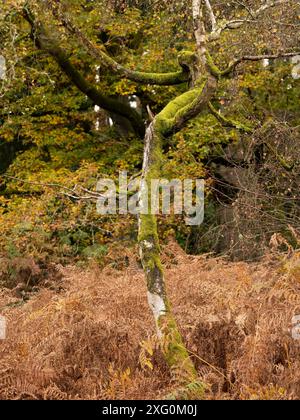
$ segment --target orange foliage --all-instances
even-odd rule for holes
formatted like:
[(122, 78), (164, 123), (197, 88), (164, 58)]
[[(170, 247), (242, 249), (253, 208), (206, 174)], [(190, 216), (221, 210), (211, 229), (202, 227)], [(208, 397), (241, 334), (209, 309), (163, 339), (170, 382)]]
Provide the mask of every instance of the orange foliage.
[[(157, 399), (170, 395), (175, 388), (153, 338), (155, 331), (146, 299), (144, 280), (138, 261), (128, 252), (128, 266), (116, 271), (113, 261), (102, 271), (94, 267), (86, 271), (73, 267), (56, 267), (62, 272), (63, 280), (59, 290), (41, 289), (30, 297), (28, 302), (17, 301), (14, 291), (1, 291), (0, 296), (1, 314), (8, 318), (8, 338), (0, 342), (0, 397), (6, 399)], [(274, 256), (256, 264), (234, 263), (206, 256), (198, 257), (188, 256), (172, 241), (164, 251), (164, 259), (168, 286), (175, 313), (188, 348), (193, 356), (200, 378), (210, 385), (207, 395), (207, 399), (300, 399), (300, 371), (299, 352), (300, 342), (291, 338), (292, 317), (300, 313), (300, 280), (297, 268), (300, 258), (298, 254), (287, 257), (284, 262)], [(142, 349), (144, 353), (144, 366), (140, 364)], [(145, 358), (151, 359), (149, 364)]]

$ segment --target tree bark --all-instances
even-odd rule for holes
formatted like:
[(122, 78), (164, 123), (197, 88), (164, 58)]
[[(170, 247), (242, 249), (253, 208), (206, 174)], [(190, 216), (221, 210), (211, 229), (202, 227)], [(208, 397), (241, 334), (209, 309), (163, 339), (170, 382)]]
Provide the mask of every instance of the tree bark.
[[(156, 216), (152, 214), (149, 206), (147, 214), (140, 214), (139, 227), (139, 248), (140, 256), (144, 270), (147, 284), (147, 294), (149, 305), (153, 313), (156, 325), (158, 337), (166, 360), (171, 370), (177, 381), (187, 383), (195, 381), (197, 376), (196, 370), (185, 346), (182, 337), (175, 321), (167, 294), (163, 269), (160, 256), (160, 247), (157, 226), (157, 220)], [(147, 129), (145, 139), (143, 177), (141, 185), (141, 196), (148, 193), (148, 201), (151, 202), (151, 181), (156, 178), (160, 178), (162, 163), (162, 138), (154, 120)], [(144, 192), (147, 185), (148, 191)]]
[(181, 129), (188, 120), (206, 108), (209, 101), (215, 92), (216, 84), (215, 79), (208, 75), (200, 81), (199, 86), (185, 93), (169, 103), (161, 113), (157, 115), (153, 122), (149, 125), (146, 131), (142, 181), (141, 185), (140, 200), (142, 210), (139, 219), (139, 251), (146, 279), (148, 301), (154, 316), (158, 334), (166, 361), (177, 381), (186, 384), (196, 382), (197, 372), (186, 348), (172, 312), (171, 305), (168, 297), (160, 255), (160, 248), (156, 214), (151, 214), (151, 188), (152, 180), (162, 178), (163, 156), (163, 145), (168, 135)]

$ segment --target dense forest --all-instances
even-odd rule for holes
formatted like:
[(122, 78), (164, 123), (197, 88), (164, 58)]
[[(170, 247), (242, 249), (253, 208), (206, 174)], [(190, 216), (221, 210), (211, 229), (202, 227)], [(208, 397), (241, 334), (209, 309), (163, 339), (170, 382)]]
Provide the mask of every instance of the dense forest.
[[(225, 400), (300, 400), (300, 200), (299, 193), (300, 171), (300, 0), (251, 0), (239, 1), (205, 0), (1, 0), (0, 15), (0, 399), (68, 400), (73, 399), (116, 400), (120, 399)], [(156, 210), (169, 198), (167, 211), (153, 211), (154, 192)], [(124, 191), (121, 181), (125, 173), (127, 185)]]

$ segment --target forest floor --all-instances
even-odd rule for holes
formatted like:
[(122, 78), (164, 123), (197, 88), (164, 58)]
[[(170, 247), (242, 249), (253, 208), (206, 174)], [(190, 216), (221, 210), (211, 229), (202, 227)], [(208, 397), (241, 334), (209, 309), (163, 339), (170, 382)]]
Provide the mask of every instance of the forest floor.
[[(128, 266), (118, 270), (110, 264), (103, 271), (98, 268), (56, 267), (62, 277), (50, 286), (41, 287), (25, 302), (17, 298), (15, 290), (0, 290), (0, 313), (7, 318), (7, 338), (0, 341), (0, 398), (5, 399), (160, 399), (172, 394), (177, 385), (171, 379), (160, 352), (156, 349), (154, 323), (147, 302), (143, 273), (136, 259), (128, 252)], [(270, 255), (258, 263), (233, 263), (221, 258), (188, 256), (174, 243), (170, 243), (163, 252), (167, 283), (176, 318), (188, 348), (194, 360), (201, 379), (209, 385), (207, 399), (300, 399), (300, 342), (292, 333), (292, 318), (300, 312), (300, 256), (296, 253), (288, 256)]]

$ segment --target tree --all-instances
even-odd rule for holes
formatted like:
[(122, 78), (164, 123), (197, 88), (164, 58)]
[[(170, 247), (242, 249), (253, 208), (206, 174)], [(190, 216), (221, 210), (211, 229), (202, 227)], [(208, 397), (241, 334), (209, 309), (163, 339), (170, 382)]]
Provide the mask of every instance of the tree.
[[(178, 70), (171, 72), (151, 72), (137, 71), (118, 63), (101, 45), (101, 37), (92, 40), (74, 21), (69, 3), (56, 0), (30, 1), (16, 5), (16, 10), (31, 27), (31, 38), (37, 48), (53, 58), (70, 81), (96, 105), (110, 113), (116, 114), (129, 121), (132, 129), (139, 138), (145, 137), (145, 144), (142, 185), (151, 186), (151, 179), (161, 179), (164, 150), (172, 135), (184, 128), (189, 121), (204, 112), (209, 112), (224, 126), (234, 128), (245, 133), (251, 133), (254, 124), (236, 121), (223, 115), (216, 107), (216, 99), (218, 90), (224, 81), (237, 75), (238, 67), (244, 63), (288, 58), (299, 54), (293, 46), (293, 39), (283, 41), (283, 35), (274, 46), (264, 44), (257, 46), (258, 52), (242, 54), (236, 58), (228, 56), (226, 47), (232, 33), (243, 30), (244, 36), (252, 40), (260, 29), (260, 25), (271, 26), (266, 15), (278, 12), (279, 21), (274, 20), (273, 31), (278, 27), (291, 24), (299, 14), (299, 6), (296, 0), (281, 0), (251, 1), (246, 4), (241, 2), (228, 11), (209, 0), (194, 0), (189, 4), (182, 2), (186, 18), (192, 21), (195, 46), (191, 51), (180, 51), (178, 55)], [(139, 230), (139, 249), (147, 283), (149, 305), (153, 312), (165, 357), (171, 369), (180, 373), (186, 383), (196, 381), (197, 377), (193, 363), (185, 346), (173, 315), (166, 288), (160, 254), (160, 247), (156, 217), (149, 213), (140, 215)], [(81, 46), (80, 53), (76, 50), (80, 60), (91, 61), (94, 67), (98, 67), (108, 80), (112, 72), (118, 80), (127, 80), (143, 86), (180, 86), (181, 91), (148, 122), (146, 130), (142, 116), (127, 104), (114, 97), (102, 93), (96, 83), (85, 77), (71, 58), (71, 53), (67, 48), (68, 42)], [(140, 6), (144, 13), (156, 6), (149, 1)], [(45, 10), (52, 12), (53, 19), (46, 23)], [(123, 12), (126, 2), (117, 3), (113, 6)], [(229, 61), (227, 66), (219, 67), (220, 58)], [(88, 2), (83, 7), (98, 8)], [(280, 16), (285, 13), (287, 15), (288, 23)], [(244, 45), (238, 49), (246, 50)], [(290, 9), (285, 12), (288, 4)]]

